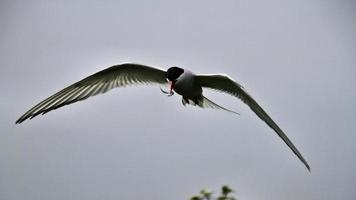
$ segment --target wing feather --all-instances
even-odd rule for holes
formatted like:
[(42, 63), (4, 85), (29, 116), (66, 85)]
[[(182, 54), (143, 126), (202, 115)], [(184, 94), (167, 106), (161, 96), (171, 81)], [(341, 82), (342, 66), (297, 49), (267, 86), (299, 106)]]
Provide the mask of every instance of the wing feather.
[(219, 91), (225, 92), (236, 97), (240, 99), (252, 109), (258, 117), (264, 121), (269, 127), (273, 129), (288, 146), (307, 168), (310, 172), (310, 168), (307, 162), (298, 150), (282, 130), (262, 108), (244, 89), (241, 85), (226, 75), (198, 75), (197, 78), (202, 87), (204, 87)]
[(148, 66), (130, 63), (124, 63), (126, 64), (117, 65), (107, 68), (83, 79), (63, 89), (37, 104), (18, 119), (15, 123), (21, 123), (25, 120), (30, 118), (31, 119), (40, 114), (44, 114), (50, 111), (69, 104), (89, 98), (89, 97), (104, 93), (114, 88), (140, 84), (166, 84), (166, 72), (160, 69)]

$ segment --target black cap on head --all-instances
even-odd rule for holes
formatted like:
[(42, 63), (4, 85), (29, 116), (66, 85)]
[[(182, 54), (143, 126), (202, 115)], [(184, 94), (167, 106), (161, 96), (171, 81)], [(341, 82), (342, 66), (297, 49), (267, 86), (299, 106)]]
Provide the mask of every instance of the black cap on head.
[(182, 68), (176, 67), (172, 67), (168, 69), (166, 73), (166, 75), (167, 79), (171, 81), (175, 81), (184, 71)]

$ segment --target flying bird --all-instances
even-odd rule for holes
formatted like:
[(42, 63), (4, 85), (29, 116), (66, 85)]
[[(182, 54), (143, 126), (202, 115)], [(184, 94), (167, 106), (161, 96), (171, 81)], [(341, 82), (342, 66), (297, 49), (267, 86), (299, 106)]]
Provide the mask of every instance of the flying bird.
[(217, 104), (203, 96), (203, 88), (205, 88), (227, 93), (240, 99), (249, 106), (251, 110), (271, 128), (272, 128), (287, 145), (306, 167), (310, 171), (309, 165), (298, 150), (281, 129), (262, 108), (244, 89), (241, 85), (228, 76), (223, 74), (197, 75), (188, 70), (177, 67), (170, 67), (167, 71), (154, 67), (132, 63), (124, 63), (107, 68), (83, 79), (65, 88), (42, 101), (36, 105), (20, 117), (16, 122), (17, 124), (21, 123), (27, 119), (31, 119), (40, 114), (44, 114), (60, 107), (86, 99), (92, 96), (106, 92), (114, 88), (142, 84), (155, 84), (167, 86), (167, 82), (169, 86), (168, 91), (160, 89), (169, 96), (173, 96), (174, 92), (182, 96), (182, 103), (185, 107), (187, 104), (204, 108), (210, 108), (219, 109), (238, 114)]

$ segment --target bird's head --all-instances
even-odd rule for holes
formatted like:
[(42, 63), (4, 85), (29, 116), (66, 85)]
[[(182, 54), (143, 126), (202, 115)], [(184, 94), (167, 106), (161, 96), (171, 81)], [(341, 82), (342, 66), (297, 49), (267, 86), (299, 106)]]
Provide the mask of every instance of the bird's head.
[(184, 70), (181, 68), (174, 66), (175, 67), (171, 67), (167, 70), (166, 74), (166, 78), (168, 79), (168, 81), (174, 82), (179, 78), (182, 73), (183, 75)]
[(166, 73), (166, 77), (169, 84), (169, 92), (167, 92), (161, 89), (162, 92), (168, 94), (168, 96), (172, 96), (174, 94), (173, 89), (174, 91), (175, 84), (177, 80), (184, 72), (185, 71), (181, 68), (174, 66), (169, 68)]

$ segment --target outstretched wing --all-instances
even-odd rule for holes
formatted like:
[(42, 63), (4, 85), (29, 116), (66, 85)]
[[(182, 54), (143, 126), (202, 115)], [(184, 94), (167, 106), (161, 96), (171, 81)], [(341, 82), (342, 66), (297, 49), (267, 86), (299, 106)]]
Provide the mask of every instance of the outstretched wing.
[(243, 88), (243, 87), (229, 77), (225, 75), (198, 75), (197, 78), (202, 87), (204, 87), (224, 92), (239, 98), (251, 108), (259, 118), (263, 120), (268, 126), (272, 128), (289, 147), (307, 168), (310, 172), (310, 167), (299, 151), (289, 139), (286, 135), (272, 119), (262, 108)]
[(85, 78), (65, 88), (44, 100), (39, 103), (28, 111), (17, 120), (16, 123), (20, 123), (29, 118), (31, 119), (40, 114), (44, 114), (50, 111), (69, 104), (89, 98), (98, 94), (107, 92), (107, 91), (116, 87), (122, 87), (137, 84), (150, 84), (154, 83), (159, 84), (163, 84), (167, 83), (166, 78), (165, 71), (163, 70), (143, 65), (130, 63), (121, 64), (113, 66)]

